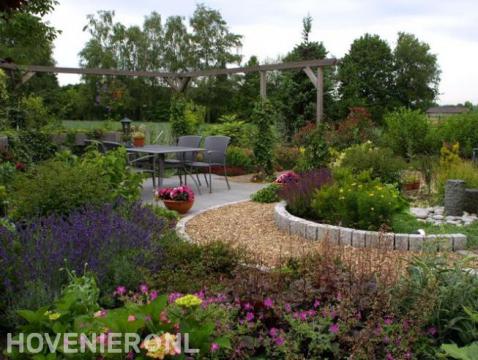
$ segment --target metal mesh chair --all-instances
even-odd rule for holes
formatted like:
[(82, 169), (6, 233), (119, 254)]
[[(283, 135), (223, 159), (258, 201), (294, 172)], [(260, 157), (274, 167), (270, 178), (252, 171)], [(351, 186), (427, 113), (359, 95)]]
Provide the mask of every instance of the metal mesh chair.
[(230, 141), (230, 137), (224, 136), (209, 136), (205, 138), (205, 142), (204, 147), (206, 150), (204, 153), (204, 161), (194, 161), (187, 164), (190, 168), (198, 170), (208, 169), (209, 177), (209, 182), (207, 179), (205, 174), (206, 183), (209, 187), (209, 191), (212, 192), (212, 166), (222, 166), (224, 170), (224, 174), (228, 189), (230, 190), (230, 186), (227, 175), (226, 164), (226, 154), (228, 145)]
[[(165, 168), (170, 168), (177, 169), (180, 182), (182, 185), (182, 175), (180, 171), (182, 170), (184, 174), (185, 179), (185, 183), (187, 183), (187, 170), (186, 165), (195, 161), (196, 159), (197, 152), (187, 152), (185, 153), (176, 153), (175, 158), (171, 159), (166, 159), (164, 163)], [(185, 147), (198, 148), (200, 145), (203, 136), (191, 135), (187, 135), (179, 137), (177, 142), (177, 146)]]

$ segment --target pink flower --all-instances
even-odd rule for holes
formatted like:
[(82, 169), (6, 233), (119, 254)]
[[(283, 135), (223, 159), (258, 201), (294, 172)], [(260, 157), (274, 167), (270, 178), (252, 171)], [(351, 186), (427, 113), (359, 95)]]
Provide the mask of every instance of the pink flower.
[(176, 299), (180, 298), (182, 295), (181, 293), (175, 292), (173, 293), (171, 293), (168, 297), (168, 302), (170, 303), (174, 303)]
[(250, 312), (249, 311), (246, 315), (246, 319), (248, 322), (252, 322), (254, 319), (254, 313)]
[(279, 346), (283, 345), (285, 341), (284, 340), (282, 337), (278, 337), (274, 339), (274, 343), (278, 346)]
[(291, 311), (291, 305), (288, 303), (287, 302), (284, 306), (285, 311), (288, 313), (292, 312)]
[(115, 295), (121, 296), (126, 294), (127, 289), (125, 288), (127, 287), (122, 286), (118, 286), (115, 291), (114, 294)]
[(169, 323), (171, 321), (168, 318), (168, 316), (165, 310), (164, 310), (160, 313), (160, 317), (159, 317), (161, 322)]
[(127, 320), (129, 321), (127, 322), (131, 322), (136, 321), (136, 317), (133, 315), (129, 315)]
[(145, 321), (152, 321), (152, 317), (150, 315), (146, 315), (145, 317)]
[(313, 306), (314, 308), (318, 308), (319, 307), (321, 303), (319, 299), (318, 301), (317, 298), (314, 302)]
[(248, 302), (244, 304), (243, 307), (245, 310), (252, 310), (253, 308), (253, 306), (249, 303)]
[(107, 311), (103, 309), (101, 310), (100, 310), (94, 313), (94, 317), (97, 318), (101, 318), (106, 316), (107, 312)]
[(387, 317), (384, 319), (384, 323), (387, 325), (389, 325), (393, 324), (393, 319), (391, 317)]
[(393, 358), (392, 354), (388, 353), (386, 355), (386, 360), (394, 360), (394, 356)]
[(210, 349), (211, 352), (215, 352), (219, 350), (220, 348), (219, 344), (215, 343), (212, 343)]
[(432, 326), (427, 329), (427, 334), (431, 336), (435, 336), (437, 334), (437, 330), (436, 327)]
[(334, 334), (338, 334), (339, 330), (339, 325), (335, 323), (334, 323), (329, 326), (329, 332), (333, 333)]
[(274, 338), (278, 336), (279, 334), (279, 332), (277, 328), (274, 327), (270, 329), (269, 332), (270, 337)]
[(153, 301), (154, 300), (158, 297), (158, 292), (156, 290), (152, 290), (154, 291), (151, 291), (150, 295), (150, 299)]
[(141, 284), (139, 287), (141, 293), (146, 294), (148, 293), (148, 289), (149, 290), (147, 285), (145, 284)]
[(263, 303), (266, 308), (272, 308), (274, 304), (273, 300), (270, 298), (266, 298)]

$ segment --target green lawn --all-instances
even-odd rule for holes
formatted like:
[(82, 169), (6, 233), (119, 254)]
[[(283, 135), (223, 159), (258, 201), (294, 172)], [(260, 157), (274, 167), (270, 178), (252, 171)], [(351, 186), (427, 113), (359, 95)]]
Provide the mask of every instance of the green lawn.
[[(101, 128), (107, 130), (121, 130), (121, 126), (120, 122), (105, 121), (83, 120), (63, 120), (62, 122), (64, 127), (67, 129), (76, 129), (89, 130), (97, 128)], [(146, 127), (147, 137), (147, 141), (150, 142), (149, 139), (156, 139), (162, 131), (162, 133), (158, 142), (165, 143), (169, 142), (171, 137), (170, 132), (170, 128), (169, 123), (145, 122), (133, 122), (133, 125), (143, 125)]]

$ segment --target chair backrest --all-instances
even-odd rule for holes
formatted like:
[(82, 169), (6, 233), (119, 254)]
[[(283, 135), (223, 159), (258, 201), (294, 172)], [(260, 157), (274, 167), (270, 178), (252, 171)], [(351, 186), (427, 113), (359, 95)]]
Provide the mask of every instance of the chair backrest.
[(105, 151), (108, 151), (113, 150), (124, 146), (120, 143), (112, 141), (102, 141), (102, 143), (105, 149)]
[(101, 141), (93, 139), (88, 139), (84, 141), (85, 145), (87, 148), (91, 147), (95, 147), (97, 151), (98, 151), (101, 153), (106, 153), (106, 148)]
[[(178, 138), (177, 145), (180, 146), (186, 147), (199, 148), (202, 137), (203, 136), (191, 135), (187, 135), (185, 136), (181, 136)], [(185, 153), (177, 153), (176, 156), (177, 159), (189, 162), (195, 161), (196, 156), (197, 152), (189, 152)]]
[(205, 138), (205, 143), (204, 148), (205, 146), (206, 152), (205, 157), (209, 163), (214, 163), (223, 164), (225, 163), (226, 155), (227, 148), (229, 144), (231, 138), (226, 136), (209, 136)]

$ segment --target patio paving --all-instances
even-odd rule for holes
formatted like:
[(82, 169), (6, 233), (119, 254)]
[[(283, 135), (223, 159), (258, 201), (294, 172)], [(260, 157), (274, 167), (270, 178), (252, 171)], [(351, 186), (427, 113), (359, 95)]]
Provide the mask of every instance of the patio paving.
[[(196, 194), (195, 201), (193, 206), (187, 215), (191, 215), (210, 207), (243, 200), (249, 199), (251, 194), (267, 185), (240, 181), (235, 181), (233, 177), (228, 178), (232, 189), (228, 191), (224, 177), (215, 175), (213, 175), (213, 180), (212, 193), (209, 193), (208, 189), (205, 185), (203, 177), (201, 179), (202, 183), (201, 190), (201, 194), (198, 194), (197, 188), (188, 176), (188, 183)], [(151, 177), (143, 183), (142, 201), (149, 203), (154, 203), (155, 201), (153, 197), (153, 187)], [(177, 176), (173, 176), (164, 179), (163, 184), (164, 187), (173, 187), (179, 185), (179, 180)]]

